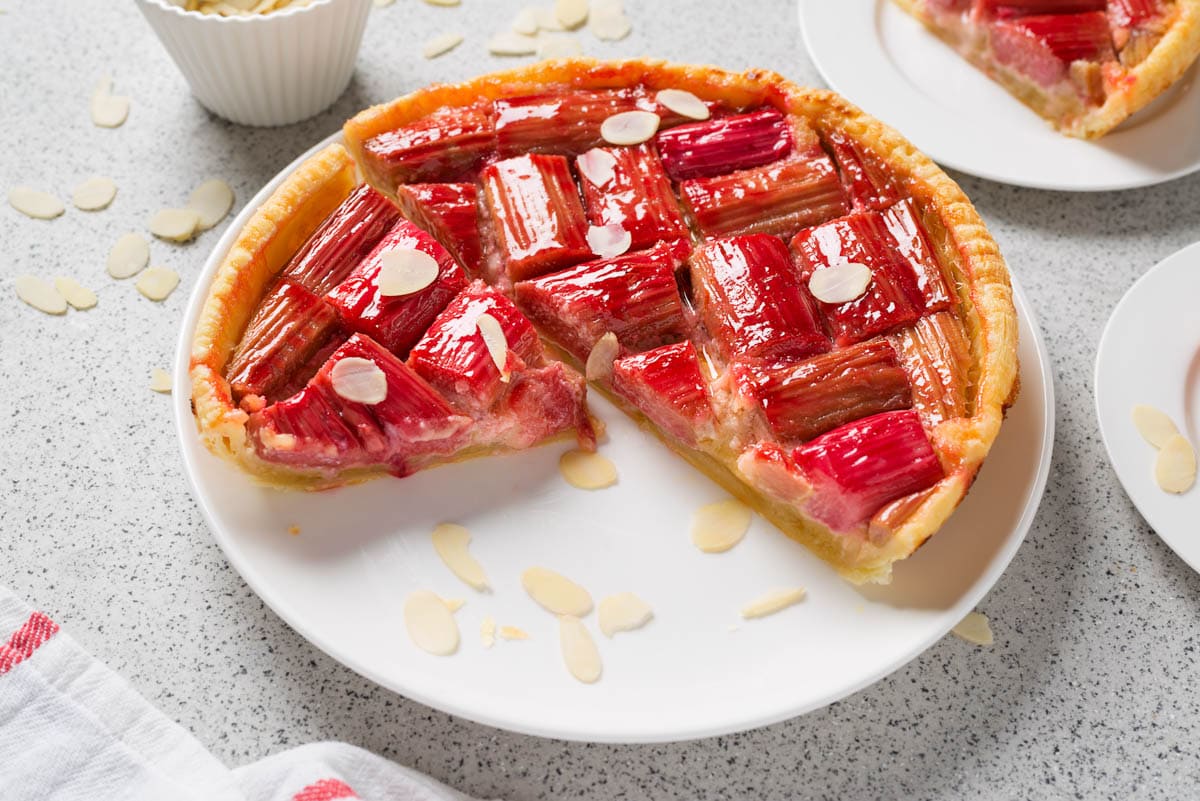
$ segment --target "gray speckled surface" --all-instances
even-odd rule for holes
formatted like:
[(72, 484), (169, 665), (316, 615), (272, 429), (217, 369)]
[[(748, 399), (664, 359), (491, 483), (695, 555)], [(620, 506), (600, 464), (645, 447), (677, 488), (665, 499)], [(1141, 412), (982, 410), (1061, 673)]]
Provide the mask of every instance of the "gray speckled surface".
[[(575, 797), (745, 798), (1192, 798), (1200, 774), (1197, 639), (1200, 581), (1147, 527), (1122, 492), (1103, 454), (1092, 406), (1092, 366), (1102, 325), (1122, 292), (1154, 263), (1200, 236), (1200, 175), (1145, 190), (1084, 196), (1030, 191), (957, 175), (998, 239), (1040, 317), (1055, 367), (1058, 394), (1056, 451), (1047, 495), (1028, 541), (983, 605), (998, 639), (988, 650), (949, 637), (885, 681), (825, 709), (766, 729), (691, 743), (632, 747), (571, 744), (507, 734), (432, 711), (371, 684), (311, 647), (268, 611), (225, 562), (187, 490), (166, 399), (147, 391), (148, 370), (168, 363), (189, 286), (224, 225), (184, 247), (152, 242), (153, 261), (179, 270), (185, 285), (163, 304), (152, 304), (103, 273), (104, 255), (120, 233), (141, 229), (152, 210), (182, 202), (201, 178), (222, 175), (236, 189), (239, 206), (280, 168), (358, 109), (436, 80), (461, 79), (502, 65), (482, 50), (486, 34), (516, 12), (518, 2), (466, 0), (460, 9), (439, 9), (411, 0), (372, 13), (356, 78), (332, 111), (280, 130), (249, 130), (216, 120), (197, 105), (130, 1), (0, 0), (1, 177), (68, 195), (90, 173), (110, 174), (121, 188), (111, 209), (42, 223), (0, 206), (0, 489), (0, 580), (59, 620), (78, 639), (231, 765), (317, 739), (341, 739), (372, 749), (474, 794), (519, 799)], [(636, 23), (632, 37), (614, 46), (586, 41), (589, 55), (656, 55), (728, 67), (771, 67), (802, 82), (820, 82), (801, 45), (793, 2), (627, 2)], [(50, 319), (18, 303), (8, 282), (23, 273), (74, 275), (100, 293), (97, 309)], [(94, 129), (86, 116), (90, 86), (105, 71), (135, 103), (127, 125), (117, 130)], [(460, 49), (431, 63), (416, 56), (420, 41), (455, 27), (469, 35)]]

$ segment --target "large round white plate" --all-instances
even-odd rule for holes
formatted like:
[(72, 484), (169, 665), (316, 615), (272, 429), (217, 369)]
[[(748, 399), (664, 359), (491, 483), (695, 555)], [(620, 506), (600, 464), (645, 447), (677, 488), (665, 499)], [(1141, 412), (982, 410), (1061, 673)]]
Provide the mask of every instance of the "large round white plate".
[(1195, 488), (1181, 495), (1169, 495), (1157, 486), (1153, 474), (1156, 451), (1137, 433), (1130, 416), (1134, 404), (1150, 404), (1167, 412), (1194, 445), (1200, 427), (1200, 318), (1195, 314), (1194, 301), (1200, 294), (1200, 242), (1167, 257), (1134, 283), (1113, 311), (1100, 340), (1095, 369), (1096, 406), (1102, 437), (1115, 472), (1133, 503), (1157, 534), (1194, 570), (1200, 571), (1200, 489)]
[[(601, 450), (619, 466), (619, 485), (591, 493), (567, 486), (556, 469), (562, 443), (430, 470), (401, 480), (387, 478), (326, 493), (279, 492), (254, 486), (234, 468), (208, 453), (197, 438), (189, 406), (187, 368), (192, 332), (211, 278), (239, 229), (294, 163), (247, 205), (217, 245), (195, 287), (178, 346), (174, 404), (185, 465), (200, 506), (229, 561), (270, 607), (312, 643), (362, 675), (420, 702), (467, 718), (524, 733), (591, 741), (668, 741), (720, 734), (775, 722), (826, 705), (896, 670), (948, 632), (1000, 577), (1030, 526), (1046, 482), (1052, 441), (1053, 405), (1048, 359), (1026, 303), (1018, 292), (1023, 390), (970, 496), (944, 531), (899, 569), (889, 587), (856, 589), (761, 519), (755, 521), (745, 541), (726, 554), (706, 555), (691, 546), (687, 529), (694, 509), (724, 493), (598, 397), (593, 406), (610, 428)], [(529, 566), (546, 565), (580, 582), (597, 598), (632, 589), (654, 606), (655, 618), (645, 629), (607, 640), (587, 621), (601, 648), (605, 674), (596, 685), (584, 686), (567, 675), (558, 650), (557, 622), (523, 593), (518, 576)], [(405, 596), (419, 587), (468, 600), (457, 616), (463, 640), (459, 654), (443, 659), (416, 650), (405, 633), (401, 610)], [(433, 551), (428, 533), (440, 520), (466, 524), (473, 533), (472, 548), (490, 575), (495, 592), (478, 595), (450, 574)], [(797, 585), (810, 591), (804, 603), (767, 619), (743, 623), (738, 610), (770, 589)], [(533, 638), (482, 649), (478, 632), (483, 616), (527, 630)]]
[(917, 146), (942, 165), (996, 181), (1034, 188), (1076, 191), (1116, 190), (1156, 184), (1200, 170), (1200, 89), (1195, 88), (1197, 67), (1160, 98), (1108, 135), (1093, 143), (1064, 136), (975, 68), (889, 0), (799, 0), (799, 12), (805, 40), (814, 63), (830, 87), (875, 116), (897, 128)]

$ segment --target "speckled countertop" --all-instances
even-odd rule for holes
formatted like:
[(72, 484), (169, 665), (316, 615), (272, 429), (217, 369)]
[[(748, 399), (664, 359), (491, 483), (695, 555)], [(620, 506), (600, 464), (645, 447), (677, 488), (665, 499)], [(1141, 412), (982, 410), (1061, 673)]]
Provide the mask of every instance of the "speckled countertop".
[[(1200, 175), (1141, 191), (1079, 195), (1023, 190), (956, 174), (981, 211), (1040, 317), (1058, 382), (1057, 441), (1047, 494), (1027, 542), (981, 607), (992, 618), (996, 645), (984, 650), (948, 637), (888, 679), (823, 710), (764, 729), (691, 743), (631, 747), (564, 743), (509, 734), (435, 712), (374, 685), (317, 651), (269, 611), (225, 562), (186, 487), (166, 397), (147, 391), (149, 368), (168, 364), (191, 282), (224, 225), (184, 247), (152, 242), (153, 261), (179, 270), (185, 285), (163, 304), (152, 304), (102, 272), (106, 253), (119, 234), (138, 229), (158, 207), (181, 204), (203, 177), (222, 176), (235, 188), (239, 206), (284, 165), (360, 108), (437, 80), (457, 80), (507, 64), (484, 53), (483, 40), (518, 10), (517, 0), (464, 0), (461, 9), (439, 9), (408, 0), (372, 12), (356, 77), (333, 109), (307, 122), (277, 130), (245, 129), (218, 120), (199, 107), (132, 3), (55, 0), (0, 0), (0, 175), (5, 186), (24, 183), (68, 196), (73, 186), (94, 172), (113, 176), (120, 190), (110, 210), (41, 222), (0, 206), (0, 581), (59, 620), (74, 636), (226, 762), (235, 765), (313, 740), (338, 739), (364, 746), (476, 795), (521, 799), (577, 797), (902, 799), (1194, 798), (1200, 773), (1200, 671), (1196, 655), (1200, 581), (1152, 532), (1125, 497), (1104, 455), (1092, 409), (1092, 365), (1103, 322), (1125, 289), (1157, 261), (1200, 237)], [(589, 55), (654, 55), (677, 60), (773, 68), (801, 82), (820, 83), (800, 41), (794, 1), (744, 3), (628, 0), (635, 33), (617, 45), (586, 40)], [(18, 303), (9, 281), (24, 273), (73, 275), (100, 293), (96, 309), (52, 319)], [(134, 101), (129, 121), (117, 131), (93, 128), (86, 113), (91, 85), (107, 71)], [(450, 28), (469, 33), (459, 50), (430, 63), (417, 56), (421, 42)]]

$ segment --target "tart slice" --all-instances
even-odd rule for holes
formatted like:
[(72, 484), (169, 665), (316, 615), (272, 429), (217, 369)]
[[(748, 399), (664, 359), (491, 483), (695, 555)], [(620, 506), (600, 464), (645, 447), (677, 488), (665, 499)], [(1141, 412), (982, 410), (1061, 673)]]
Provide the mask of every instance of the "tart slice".
[(1179, 79), (1200, 53), (1200, 0), (895, 0), (901, 6), (972, 63), (1065, 134), (1088, 139), (1104, 135), (1147, 104)]

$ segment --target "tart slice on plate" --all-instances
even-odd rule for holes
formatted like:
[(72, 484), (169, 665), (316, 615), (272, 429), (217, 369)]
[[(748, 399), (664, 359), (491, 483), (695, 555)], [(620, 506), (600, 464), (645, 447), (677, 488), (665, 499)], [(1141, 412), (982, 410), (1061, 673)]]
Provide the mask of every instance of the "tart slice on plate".
[[(218, 271), (196, 334), (191, 366), (198, 428), (210, 448), (270, 484), (320, 488), (574, 436), (583, 448), (595, 447), (598, 427), (585, 407), (585, 379), (702, 471), (854, 581), (888, 581), (893, 563), (908, 556), (939, 528), (967, 493), (1017, 392), (1016, 322), (1006, 268), (993, 240), (958, 186), (895, 132), (828, 92), (802, 89), (769, 72), (734, 73), (648, 61), (607, 62), (553, 61), (452, 86), (434, 86), (361, 113), (345, 125), (344, 140), (310, 159), (257, 211)], [(355, 163), (368, 182), (355, 186)]]

